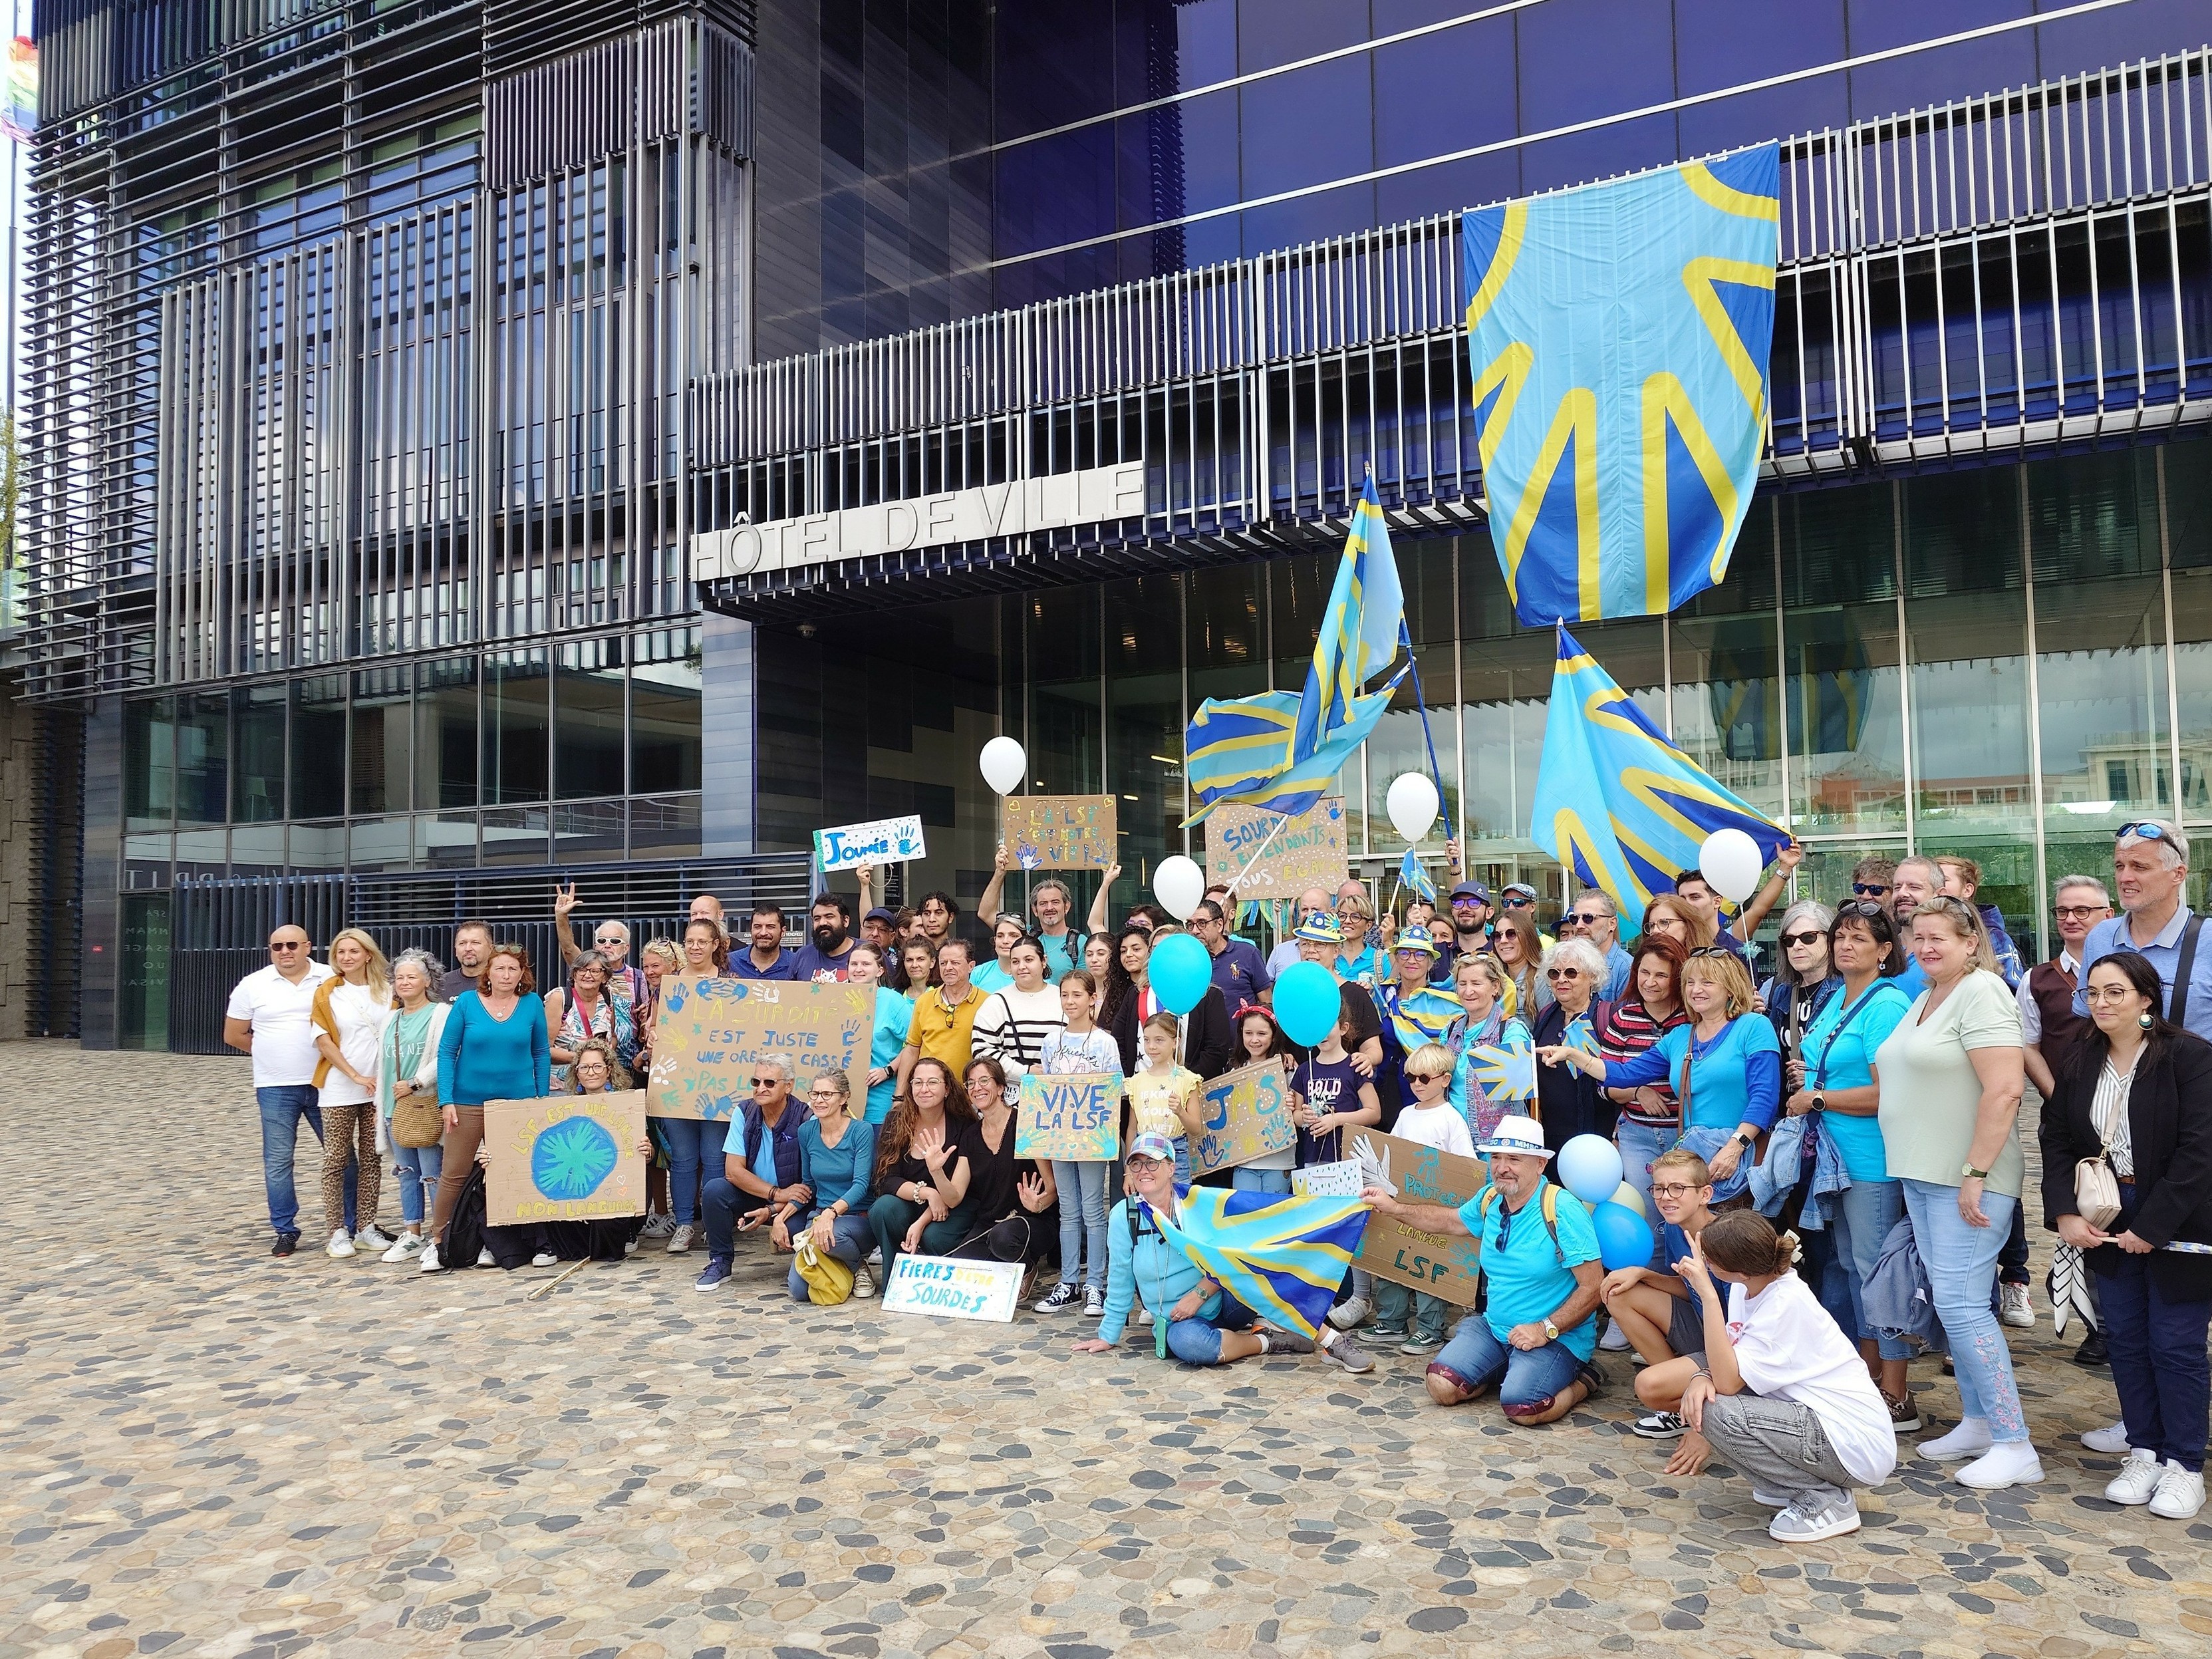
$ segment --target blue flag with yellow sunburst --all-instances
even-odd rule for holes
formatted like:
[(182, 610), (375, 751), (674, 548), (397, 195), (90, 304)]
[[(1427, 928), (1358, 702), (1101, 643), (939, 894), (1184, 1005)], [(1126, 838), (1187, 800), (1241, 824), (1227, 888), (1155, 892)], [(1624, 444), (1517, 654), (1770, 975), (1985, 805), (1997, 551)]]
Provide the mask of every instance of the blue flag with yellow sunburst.
[(1528, 625), (1668, 612), (1720, 580), (1753, 493), (1765, 436), (1778, 236), (1778, 146), (1769, 143), (1720, 158), (1466, 213), (1463, 222), (1464, 276), (1479, 447), (1491, 533), (1518, 617)]
[(1720, 829), (1735, 827), (1749, 834), (1770, 861), (1789, 836), (1710, 776), (1649, 720), (1611, 677), (1561, 627), (1544, 744), (1532, 810), (1531, 838), (1584, 884), (1599, 888), (1615, 900), (1623, 939), (1640, 932), (1648, 899), (1672, 890), (1675, 873), (1697, 867), (1704, 840)]

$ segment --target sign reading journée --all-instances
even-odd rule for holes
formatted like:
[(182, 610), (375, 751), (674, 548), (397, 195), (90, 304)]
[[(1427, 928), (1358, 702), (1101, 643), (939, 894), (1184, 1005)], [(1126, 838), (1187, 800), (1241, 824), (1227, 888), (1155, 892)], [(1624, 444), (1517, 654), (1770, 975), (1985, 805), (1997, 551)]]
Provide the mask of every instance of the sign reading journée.
[(1107, 467), (1007, 482), (699, 534), (692, 543), (692, 578), (703, 581), (823, 563), (844, 558), (900, 552), (1142, 516), (1146, 504), (1146, 467), (1140, 461)]

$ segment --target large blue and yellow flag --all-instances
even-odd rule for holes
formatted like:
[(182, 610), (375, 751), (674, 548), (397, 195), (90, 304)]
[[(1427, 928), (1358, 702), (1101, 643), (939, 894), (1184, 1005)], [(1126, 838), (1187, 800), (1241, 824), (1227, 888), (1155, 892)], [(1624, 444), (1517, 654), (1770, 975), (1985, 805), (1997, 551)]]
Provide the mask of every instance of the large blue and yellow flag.
[(1370, 473), (1355, 510), (1302, 693), (1279, 691), (1203, 702), (1186, 730), (1186, 767), (1196, 808), (1187, 823), (1196, 823), (1224, 800), (1290, 815), (1304, 812), (1327, 793), (1337, 774), (1382, 718), (1411, 659), (1375, 692), (1362, 691), (1367, 679), (1389, 667), (1405, 635), (1402, 595), (1388, 531)]
[(1778, 239), (1778, 147), (1771, 143), (1722, 158), (1466, 213), (1463, 222), (1465, 293), (1480, 460), (1493, 542), (1519, 618), (1528, 624), (1665, 613), (1721, 580), (1753, 491), (1765, 435)]
[(1601, 889), (1616, 901), (1623, 938), (1640, 932), (1644, 907), (1650, 896), (1671, 890), (1676, 872), (1696, 867), (1704, 840), (1718, 829), (1734, 827), (1747, 832), (1770, 860), (1789, 836), (1710, 776), (1656, 729), (1604, 670), (1562, 628), (1532, 817), (1530, 836), (1583, 883)]
[[(1178, 1197), (1179, 1215), (1174, 1221), (1152, 1212), (1164, 1237), (1261, 1318), (1284, 1329), (1315, 1337), (1360, 1246), (1370, 1212), (1360, 1200), (1194, 1188)], [(1164, 1331), (1165, 1319), (1156, 1319), (1156, 1329)]]

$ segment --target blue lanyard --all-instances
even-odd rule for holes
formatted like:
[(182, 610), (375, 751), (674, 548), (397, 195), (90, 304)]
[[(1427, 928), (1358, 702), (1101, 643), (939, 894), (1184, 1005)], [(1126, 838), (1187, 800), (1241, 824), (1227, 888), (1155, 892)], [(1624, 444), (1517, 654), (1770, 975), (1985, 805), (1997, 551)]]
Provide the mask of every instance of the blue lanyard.
[(1857, 999), (1840, 1010), (1837, 1024), (1824, 1043), (1819, 1060), (1815, 1066), (1814, 1086), (1816, 1091), (1825, 1089), (1826, 1060), (1834, 1044), (1849, 1028), (1885, 981), (1879, 975)]

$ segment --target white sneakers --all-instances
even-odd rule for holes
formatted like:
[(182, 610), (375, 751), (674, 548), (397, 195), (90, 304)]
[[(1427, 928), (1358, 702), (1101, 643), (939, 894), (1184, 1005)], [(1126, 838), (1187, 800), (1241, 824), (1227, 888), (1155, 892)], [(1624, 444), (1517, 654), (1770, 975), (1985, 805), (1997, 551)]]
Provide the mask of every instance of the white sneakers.
[(870, 1299), (876, 1296), (877, 1289), (873, 1275), (864, 1263), (854, 1269), (854, 1284), (851, 1294), (855, 1299)]
[(2037, 1322), (2029, 1285), (2008, 1282), (2000, 1285), (2000, 1316), (2004, 1326), (2016, 1328), (2033, 1328)]
[(1606, 1330), (1598, 1345), (1601, 1351), (1616, 1352), (1627, 1351), (1632, 1346), (1626, 1332), (1617, 1322), (1608, 1322)]
[(2155, 1452), (2146, 1448), (2132, 1450), (2118, 1475), (2104, 1487), (2103, 1497), (2111, 1503), (2130, 1506), (2147, 1504), (2159, 1488), (2165, 1467)]
[(676, 1225), (669, 1237), (665, 1249), (668, 1255), (687, 1254), (691, 1248), (696, 1237), (696, 1227), (690, 1224)]
[(1340, 1330), (1350, 1331), (1359, 1326), (1368, 1316), (1370, 1311), (1370, 1304), (1365, 1298), (1354, 1295), (1342, 1304), (1332, 1309), (1328, 1316), (1328, 1323)]
[(1994, 1443), (1987, 1453), (1960, 1470), (1954, 1478), (1960, 1484), (1979, 1490), (1990, 1491), (2041, 1482), (2045, 1476), (2038, 1455), (2031, 1442), (2022, 1440)]
[(2089, 1450), (2106, 1455), (2124, 1455), (2131, 1450), (2124, 1420), (2107, 1426), (2087, 1431), (2080, 1436), (2081, 1443)]
[(1953, 1431), (1940, 1437), (1917, 1442), (1916, 1449), (1919, 1456), (1939, 1462), (1976, 1459), (1989, 1452), (1994, 1443), (1986, 1419), (1963, 1418)]
[(2201, 1471), (2189, 1471), (2176, 1462), (2168, 1462), (2148, 1506), (2152, 1514), (2166, 1519), (2188, 1520), (2192, 1518), (2203, 1509), (2205, 1500), (2204, 1480)]
[(423, 1248), (423, 1242), (418, 1233), (412, 1230), (408, 1230), (391, 1243), (379, 1260), (386, 1264), (402, 1263), (416, 1256)]
[(368, 1225), (361, 1228), (355, 1233), (355, 1243), (362, 1249), (378, 1251), (385, 1250), (395, 1242), (392, 1237), (384, 1233), (373, 1221)]
[(418, 1271), (426, 1273), (434, 1273), (442, 1270), (437, 1245), (434, 1242), (425, 1244), (417, 1260)]
[(1859, 1531), (1863, 1521), (1851, 1493), (1823, 1486), (1799, 1494), (1772, 1519), (1768, 1530), (1771, 1537), (1784, 1543), (1812, 1543)]
[(556, 1254), (548, 1251), (540, 1251), (533, 1255), (532, 1266), (540, 1267), (556, 1265), (560, 1260)]
[(352, 1239), (342, 1227), (332, 1233), (325, 1250), (327, 1255), (335, 1259), (351, 1258), (357, 1253)]

